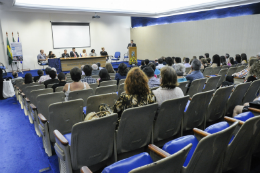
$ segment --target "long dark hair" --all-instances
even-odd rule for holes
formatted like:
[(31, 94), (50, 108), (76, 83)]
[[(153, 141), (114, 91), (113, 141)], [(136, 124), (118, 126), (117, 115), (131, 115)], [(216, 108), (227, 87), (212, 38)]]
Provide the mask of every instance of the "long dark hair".
[(31, 73), (27, 73), (25, 76), (24, 81), (25, 84), (29, 84), (33, 82), (33, 79)]
[(216, 63), (218, 67), (219, 65), (220, 67), (220, 56), (216, 54), (216, 55), (213, 56), (213, 62), (211, 63)]
[(107, 70), (108, 69), (101, 69), (99, 73), (99, 76), (101, 80), (109, 80), (110, 78), (110, 76)]
[(53, 56), (52, 55), (52, 51), (49, 51), (49, 57)]
[(234, 58), (233, 57), (229, 57), (229, 60), (232, 65), (234, 65)]
[(118, 67), (118, 73), (122, 76), (127, 76), (128, 70), (127, 65), (124, 63), (120, 63)]

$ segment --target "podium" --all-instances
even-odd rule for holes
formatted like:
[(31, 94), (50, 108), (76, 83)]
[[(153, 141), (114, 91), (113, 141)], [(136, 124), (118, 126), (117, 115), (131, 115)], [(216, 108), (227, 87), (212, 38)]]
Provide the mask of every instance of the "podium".
[(137, 47), (129, 47), (128, 50), (129, 63), (130, 65), (134, 64), (137, 65)]

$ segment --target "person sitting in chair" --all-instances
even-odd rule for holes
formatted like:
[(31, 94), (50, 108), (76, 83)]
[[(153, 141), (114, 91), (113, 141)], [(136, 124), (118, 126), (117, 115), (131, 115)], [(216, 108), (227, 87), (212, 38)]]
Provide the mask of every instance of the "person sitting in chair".
[(38, 72), (37, 70), (38, 76), (35, 76), (33, 80), (35, 81), (33, 82), (37, 82), (40, 78), (42, 75), (43, 77), (44, 72), (42, 70), (38, 70)]
[(65, 48), (63, 55), (62, 53), (62, 58), (69, 58), (70, 56), (67, 52), (67, 50)]
[(52, 88), (53, 88), (53, 92), (55, 92), (55, 89), (60, 86), (65, 86), (66, 82), (66, 77), (64, 73), (62, 72), (58, 74), (58, 77), (59, 83), (53, 85)]
[(106, 61), (108, 61), (109, 57), (107, 52), (106, 52), (104, 47), (101, 48), (102, 51), (100, 53), (101, 56), (106, 56)]
[(44, 55), (44, 50), (40, 50), (40, 54), (38, 54), (37, 58), (40, 65), (48, 65), (48, 58), (47, 58), (45, 53)]
[(88, 55), (93, 56), (97, 56), (96, 52), (95, 54), (95, 49), (92, 49), (90, 54)]
[(71, 52), (70, 53), (70, 57), (75, 57), (75, 58), (79, 57), (78, 53), (76, 52), (74, 47), (73, 47)]
[[(18, 79), (24, 79), (22, 77), (18, 77), (18, 73), (17, 72), (13, 72), (12, 74), (14, 78), (11, 80), (12, 84), (15, 85), (16, 83), (14, 82)], [(1, 69), (1, 71), (2, 71), (2, 70)]]
[(59, 80), (55, 78), (57, 77), (56, 71), (52, 70), (51, 70), (49, 74), (49, 76), (52, 78), (48, 80), (47, 79), (44, 83), (46, 89), (48, 85), (48, 84), (52, 84), (59, 83)]

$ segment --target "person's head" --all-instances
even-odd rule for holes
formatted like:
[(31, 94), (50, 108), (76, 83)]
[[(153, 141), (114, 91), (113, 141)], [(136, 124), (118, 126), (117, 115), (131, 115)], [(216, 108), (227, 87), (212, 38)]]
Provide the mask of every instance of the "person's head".
[(253, 58), (249, 60), (249, 67), (253, 67), (251, 66), (257, 61), (259, 60), (257, 58)]
[(189, 63), (190, 59), (189, 61), (189, 58), (185, 58), (185, 63)]
[(65, 48), (64, 53), (67, 54), (67, 50)]
[(96, 63), (99, 68), (100, 66), (102, 65), (98, 62)]
[(229, 57), (229, 61), (231, 65), (234, 65), (234, 58), (233, 57)]
[(220, 59), (220, 63), (221, 61), (222, 65), (226, 64), (226, 61), (225, 56), (221, 56)]
[(180, 57), (176, 57), (175, 59), (175, 63), (181, 63), (181, 58)]
[(120, 63), (118, 67), (118, 73), (122, 76), (126, 76), (128, 72), (128, 69), (126, 64), (124, 63)]
[(141, 61), (141, 66), (144, 66), (145, 65), (145, 61), (143, 61), (145, 60)]
[(192, 59), (197, 59), (196, 55), (195, 57), (194, 55)]
[(51, 79), (55, 79), (57, 75), (56, 72), (57, 71), (51, 70), (49, 76), (50, 74)]
[(98, 64), (93, 64), (92, 67), (93, 70), (98, 70), (100, 68), (96, 65)]
[(25, 74), (24, 82), (25, 84), (29, 84), (33, 82), (33, 79), (31, 73), (26, 73), (28, 74)]
[(85, 74), (85, 76), (91, 76), (92, 74), (92, 67), (89, 65), (85, 65), (83, 68), (83, 70)]
[(241, 56), (238, 54), (237, 53), (235, 58), (237, 63), (241, 63)]
[(209, 53), (205, 53), (205, 57), (208, 58), (209, 58)]
[(148, 95), (149, 93), (148, 78), (144, 72), (139, 68), (133, 67), (128, 73), (125, 82), (125, 90), (126, 94), (131, 95)]
[(49, 51), (49, 56), (53, 55), (52, 54), (52, 51)]
[(163, 64), (163, 59), (161, 58), (159, 58), (158, 62), (159, 64)]
[(154, 77), (154, 69), (153, 71), (152, 67), (148, 66), (147, 68), (146, 66), (143, 70), (145, 74), (146, 74), (149, 79), (153, 77)]
[(52, 69), (50, 67), (46, 67), (45, 71), (46, 75), (50, 75), (49, 74)]
[(44, 52), (44, 50), (41, 49), (40, 52), (42, 55)]
[(204, 58), (201, 54), (199, 57), (200, 60)]
[(196, 71), (200, 70), (201, 66), (201, 62), (197, 59), (193, 59), (191, 66), (191, 68), (195, 71)]
[(81, 52), (86, 53), (86, 49), (82, 49), (84, 50)]
[(114, 73), (114, 70), (111, 63), (106, 63), (105, 69), (106, 68), (108, 72), (109, 73)]
[(213, 62), (211, 62), (217, 64), (217, 66), (220, 66), (220, 56), (216, 54), (213, 56)]
[(131, 40), (131, 44), (133, 44), (133, 40)]
[(158, 59), (155, 59), (155, 63), (158, 63)]
[(93, 49), (92, 48), (91, 53), (95, 53), (95, 49)]
[(42, 70), (38, 70), (38, 72), (37, 70), (38, 76), (42, 76), (44, 74)]
[(260, 51), (256, 56), (256, 58), (260, 59)]
[(156, 67), (155, 63), (151, 62), (147, 65), (150, 67), (155, 71)]
[(177, 81), (177, 75), (174, 69), (166, 66), (161, 69), (161, 86), (162, 88), (173, 89), (179, 85)]
[(246, 61), (247, 63), (247, 55), (244, 53), (242, 53), (241, 56), (241, 61)]
[(105, 51), (105, 48), (103, 47), (100, 49), (103, 51)]
[(101, 69), (99, 73), (99, 76), (101, 80), (109, 80), (110, 78), (110, 76), (107, 70), (108, 69)]
[(73, 46), (72, 51), (75, 52), (75, 48)]
[(145, 59), (145, 65), (148, 65), (149, 63), (149, 59)]
[(230, 56), (228, 53), (226, 53), (225, 57), (227, 60)]
[(71, 79), (75, 82), (79, 82), (80, 81), (82, 72), (81, 71), (78, 67), (75, 67), (71, 69), (70, 73)]
[(260, 77), (260, 61), (258, 60), (259, 61), (255, 61), (251, 67), (249, 73), (253, 76), (254, 76), (259, 79)]
[(15, 79), (16, 78), (18, 77), (18, 73), (17, 72), (13, 72), (12, 75)]
[(167, 57), (165, 60), (167, 65), (170, 66), (172, 66), (173, 62), (173, 59), (171, 57)]
[(184, 64), (185, 62), (185, 58), (187, 57), (183, 57), (182, 61), (183, 61)]
[(206, 58), (202, 58), (204, 59), (201, 59), (201, 62), (204, 66), (206, 64), (207, 66), (208, 62)]
[(64, 73), (62, 72), (58, 74), (58, 77), (59, 81), (63, 81), (66, 80), (66, 77)]
[(210, 62), (211, 64), (211, 59), (210, 58), (206, 58), (209, 64)]
[(51, 70), (54, 70), (57, 74), (57, 72), (56, 68), (52, 67)]

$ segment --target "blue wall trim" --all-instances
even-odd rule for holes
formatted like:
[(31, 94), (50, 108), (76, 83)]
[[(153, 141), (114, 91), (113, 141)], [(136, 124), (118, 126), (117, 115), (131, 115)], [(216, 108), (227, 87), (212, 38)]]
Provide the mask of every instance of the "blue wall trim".
[(138, 17), (131, 17), (132, 27), (132, 28), (149, 26), (156, 25), (161, 25), (165, 24), (176, 23), (194, 21), (212, 19), (223, 18), (241, 16), (257, 14), (260, 14), (260, 3), (256, 3), (254, 4), (246, 5), (221, 9), (212, 10), (200, 12), (190, 13), (186, 14), (176, 15), (158, 18)]

